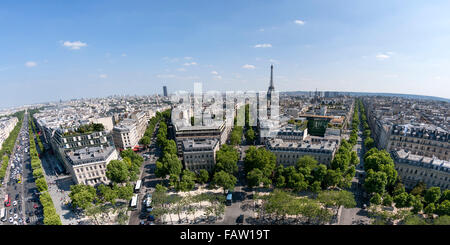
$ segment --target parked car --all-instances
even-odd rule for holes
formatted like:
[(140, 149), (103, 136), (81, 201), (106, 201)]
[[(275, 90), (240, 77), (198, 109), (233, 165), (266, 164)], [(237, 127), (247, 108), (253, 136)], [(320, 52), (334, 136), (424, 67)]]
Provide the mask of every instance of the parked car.
[(236, 223), (241, 224), (243, 223), (244, 219), (244, 215), (242, 214), (236, 219)]

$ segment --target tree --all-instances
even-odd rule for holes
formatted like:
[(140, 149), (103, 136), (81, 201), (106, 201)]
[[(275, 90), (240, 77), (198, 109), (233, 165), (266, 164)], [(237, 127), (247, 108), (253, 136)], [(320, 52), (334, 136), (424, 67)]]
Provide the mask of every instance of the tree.
[(431, 214), (435, 213), (436, 208), (434, 203), (431, 203), (429, 204), (425, 207), (424, 212), (425, 213), (429, 215), (433, 215)]
[(202, 168), (199, 172), (198, 176), (197, 177), (198, 182), (203, 184), (207, 182), (209, 179), (209, 174), (207, 170), (203, 169)]
[(387, 177), (385, 173), (383, 172), (376, 172), (371, 169), (369, 169), (367, 173), (367, 177), (365, 178), (364, 187), (367, 191), (369, 193), (377, 193), (382, 194), (384, 191), (387, 184)]
[(101, 196), (105, 202), (109, 202), (114, 205), (116, 202), (117, 197), (118, 199), (118, 193), (117, 189), (114, 189), (110, 187), (103, 184), (102, 184), (98, 186), (98, 190), (99, 190)]
[(167, 153), (175, 155), (177, 154), (177, 146), (175, 141), (173, 140), (166, 140), (164, 143), (163, 155), (165, 153)]
[(114, 182), (118, 183), (122, 183), (128, 180), (129, 178), (129, 171), (128, 167), (129, 167), (124, 161), (116, 160), (111, 160), (109, 164), (107, 165), (107, 169), (106, 174), (107, 178)]
[(304, 168), (308, 168), (312, 170), (313, 169), (318, 166), (318, 162), (316, 159), (309, 155), (306, 155), (299, 158), (296, 164), (297, 169)]
[(163, 158), (162, 162), (164, 166), (167, 169), (167, 173), (170, 175), (180, 175), (182, 168), (182, 164), (178, 157), (176, 155), (172, 154), (165, 153)]
[(331, 163), (331, 168), (335, 170), (338, 169), (342, 170), (340, 171), (344, 171), (346, 170), (350, 162), (350, 156), (347, 151), (346, 153), (341, 153), (336, 154)]
[(36, 180), (37, 179), (44, 177), (44, 173), (42, 169), (43, 168), (38, 168), (34, 170), (33, 171), (33, 176)]
[(377, 193), (374, 193), (371, 199), (370, 198), (370, 203), (375, 204), (373, 205), (377, 205), (381, 204), (381, 195)]
[(324, 179), (324, 186), (335, 186), (340, 183), (341, 179), (342, 179), (342, 175), (340, 171), (338, 170), (329, 169), (328, 168), (327, 173)]
[(194, 172), (187, 170), (183, 170), (181, 177), (181, 180), (178, 184), (177, 189), (183, 191), (188, 191), (192, 190), (195, 186), (195, 184), (196, 176)]
[(92, 205), (92, 203), (96, 197), (96, 191), (94, 187), (87, 185), (77, 184), (79, 185), (74, 185), (70, 186), (71, 192), (69, 195), (71, 202), (74, 207), (77, 207), (82, 209), (86, 209)]
[(61, 219), (60, 218), (58, 214), (54, 212), (50, 214), (44, 215), (44, 219), (43, 223), (46, 225), (62, 225)]
[(250, 127), (246, 132), (246, 135), (245, 135), (247, 143), (252, 144), (254, 143), (255, 139), (255, 134), (254, 130)]
[(252, 188), (256, 186), (259, 186), (262, 181), (263, 177), (263, 173), (260, 169), (256, 168), (255, 168), (247, 174), (247, 183), (249, 188)]
[(324, 181), (325, 177), (327, 174), (327, 169), (325, 165), (324, 164), (320, 164), (312, 170), (312, 174), (314, 178), (314, 180), (319, 182), (322, 183)]
[(391, 206), (393, 202), (393, 198), (388, 194), (386, 193), (383, 198), (382, 204), (385, 206), (389, 206), (389, 207)]
[(47, 191), (48, 189), (48, 187), (46, 181), (44, 177), (40, 177), (42, 178), (39, 178), (35, 180), (36, 186), (39, 191), (40, 192)]
[(233, 189), (236, 184), (237, 180), (236, 177), (222, 170), (220, 171), (215, 173), (213, 179), (213, 183), (218, 186), (223, 187), (225, 193), (227, 191), (225, 190)]
[(444, 200), (441, 204), (437, 205), (436, 209), (436, 213), (439, 215), (450, 215), (450, 201), (448, 200)]
[(314, 181), (310, 186), (310, 190), (314, 193), (319, 193), (321, 190), (321, 182), (317, 181)]
[(440, 188), (438, 187), (430, 187), (426, 192), (424, 197), (426, 202), (426, 203), (430, 204), (431, 203), (435, 203), (440, 199), (441, 193)]
[(148, 136), (143, 136), (140, 141), (139, 143), (144, 145), (147, 146), (151, 144), (151, 138)]
[(374, 141), (371, 137), (367, 137), (364, 142), (364, 145), (366, 149), (370, 149), (374, 147)]
[(449, 200), (450, 202), (450, 190), (448, 189), (444, 191), (441, 196), (440, 201), (441, 202), (445, 200)]
[(222, 170), (230, 174), (235, 174), (238, 170), (238, 168), (237, 163), (239, 159), (239, 155), (238, 150), (229, 145), (223, 145), (220, 149), (216, 154), (216, 159), (215, 172), (218, 172)]
[(122, 158), (124, 158), (128, 157), (134, 165), (140, 167), (144, 161), (143, 157), (138, 154), (131, 149), (129, 149), (122, 151), (120, 154)]
[(356, 152), (355, 151), (351, 151), (351, 156), (350, 163), (353, 165), (358, 165), (360, 160), (359, 159), (359, 158)]
[(412, 200), (409, 194), (405, 192), (401, 193), (401, 194), (394, 196), (393, 200), (394, 198), (395, 205), (397, 208), (401, 208), (410, 207), (412, 206)]
[(271, 177), (272, 173), (276, 166), (276, 158), (274, 154), (264, 148), (257, 148), (253, 146), (250, 146), (248, 150), (246, 151), (246, 155), (244, 161), (244, 171), (247, 173), (256, 168), (261, 169), (259, 170), (263, 171), (265, 177)]
[(411, 211), (415, 214), (419, 213), (423, 208), (423, 204), (419, 196), (415, 196), (410, 194), (410, 198), (411, 206), (414, 208)]
[(420, 181), (411, 191), (410, 193), (415, 196), (418, 195), (422, 196), (425, 193), (426, 189), (426, 184), (422, 181)]
[(117, 198), (124, 200), (129, 200), (132, 198), (133, 194), (133, 186), (129, 184), (125, 185), (127, 186), (122, 186), (114, 185), (113, 189), (117, 192)]

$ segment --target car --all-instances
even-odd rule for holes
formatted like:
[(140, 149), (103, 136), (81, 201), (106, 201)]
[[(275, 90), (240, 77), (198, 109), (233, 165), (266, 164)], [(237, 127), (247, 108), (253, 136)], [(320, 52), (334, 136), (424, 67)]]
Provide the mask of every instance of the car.
[(33, 206), (34, 209), (37, 209), (38, 207), (39, 206), (35, 203)]
[(20, 224), (16, 221), (14, 221), (13, 223), (14, 225), (18, 225)]
[(244, 215), (242, 214), (236, 219), (236, 223), (241, 224), (243, 223), (244, 219)]
[(149, 215), (147, 218), (148, 221), (155, 221), (155, 219), (153, 215)]
[(19, 221), (17, 222), (22, 224), (23, 222), (22, 218), (20, 218), (17, 220)]
[(12, 216), (13, 213), (13, 209), (10, 209), (9, 212)]
[(39, 215), (39, 211), (37, 210), (35, 210), (34, 214), (37, 215)]
[(9, 220), (10, 223), (13, 223), (14, 220), (13, 217), (10, 217)]
[(365, 204), (364, 203), (362, 208), (365, 209), (367, 208), (367, 205)]
[(145, 221), (143, 220), (141, 220), (140, 223), (140, 225), (145, 225)]
[(15, 219), (19, 218), (18, 217), (17, 213), (16, 215), (15, 213), (13, 217), (15, 218), (13, 219)]
[(30, 218), (27, 217), (26, 219), (26, 223), (30, 223)]
[(17, 213), (17, 208), (14, 208), (14, 213)]

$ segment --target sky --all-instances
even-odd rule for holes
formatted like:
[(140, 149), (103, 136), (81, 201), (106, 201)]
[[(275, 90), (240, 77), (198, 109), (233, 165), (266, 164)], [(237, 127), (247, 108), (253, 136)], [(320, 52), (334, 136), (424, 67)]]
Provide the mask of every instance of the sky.
[(450, 98), (450, 1), (387, 1), (313, 0), (308, 1), (286, 0), (226, 0), (104, 1), (18, 1), (2, 0), (0, 6), (0, 108), (43, 102), (114, 95), (149, 95), (162, 92), (162, 85), (167, 85), (169, 93), (181, 90), (193, 91), (194, 82), (202, 82), (203, 90), (232, 91), (267, 91), (270, 79), (270, 65), (274, 64), (274, 84), (277, 91), (342, 91), (399, 93), (425, 95)]

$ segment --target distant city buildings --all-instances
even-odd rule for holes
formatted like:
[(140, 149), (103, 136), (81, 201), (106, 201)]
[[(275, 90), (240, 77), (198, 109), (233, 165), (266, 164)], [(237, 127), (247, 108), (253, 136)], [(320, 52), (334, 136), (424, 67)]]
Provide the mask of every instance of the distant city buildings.
[(138, 97), (134, 96), (126, 97), (113, 97), (106, 98), (74, 100), (48, 105), (38, 113), (34, 114), (36, 125), (42, 133), (45, 141), (62, 164), (66, 172), (70, 174), (74, 182), (78, 184), (96, 185), (100, 183), (109, 183), (106, 174), (106, 168), (110, 161), (119, 159), (119, 150), (135, 147), (145, 132), (149, 119), (154, 116), (157, 111), (162, 111), (171, 107), (167, 101), (162, 101), (155, 97)]

